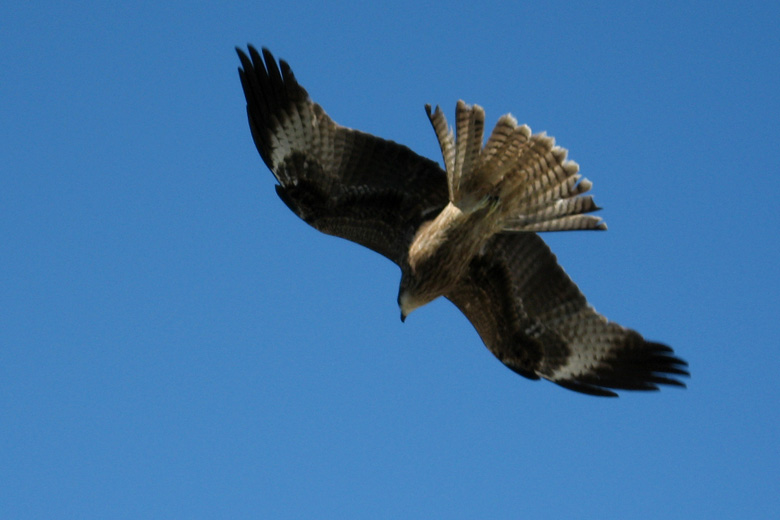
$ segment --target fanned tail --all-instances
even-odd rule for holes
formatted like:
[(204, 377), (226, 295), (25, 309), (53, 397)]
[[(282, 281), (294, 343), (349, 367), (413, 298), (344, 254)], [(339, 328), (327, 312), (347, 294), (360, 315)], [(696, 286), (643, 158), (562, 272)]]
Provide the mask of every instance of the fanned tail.
[(584, 195), (593, 184), (578, 174), (579, 166), (574, 162), (566, 159), (567, 151), (555, 145), (554, 139), (543, 133), (532, 135), (529, 126), (521, 125), (508, 113), (500, 118), (483, 149), (484, 110), (477, 105), (469, 106), (461, 100), (456, 105), (456, 136), (449, 128), (445, 117), (438, 106), (432, 113), (430, 105), (426, 105), (426, 111), (436, 133), (442, 152), (447, 174), (450, 201), (464, 211), (482, 207), (486, 201), (497, 201), (496, 206), (501, 214), (501, 228), (506, 231), (552, 231), (582, 229), (606, 229), (606, 225), (600, 218), (586, 214), (600, 209), (589, 195)]

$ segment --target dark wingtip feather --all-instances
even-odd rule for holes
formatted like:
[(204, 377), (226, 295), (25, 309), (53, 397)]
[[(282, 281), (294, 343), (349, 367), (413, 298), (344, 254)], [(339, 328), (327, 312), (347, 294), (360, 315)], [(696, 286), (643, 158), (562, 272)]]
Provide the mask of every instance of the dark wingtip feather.
[(249, 123), (256, 147), (267, 166), (273, 171), (276, 165), (272, 164), (271, 158), (274, 146), (272, 137), (278, 126), (278, 122), (286, 117), (299, 102), (308, 102), (308, 93), (298, 83), (288, 64), (281, 60), (277, 65), (277, 60), (267, 48), (262, 47), (260, 52), (253, 45), (248, 44), (246, 50), (236, 47), (241, 66), (238, 71), (246, 100)]
[(600, 397), (618, 397), (617, 393), (601, 387), (569, 381), (555, 381), (556, 384), (566, 389), (580, 393)]
[(627, 338), (626, 343), (616, 350), (611, 357), (603, 361), (601, 365), (573, 380), (555, 382), (564, 388), (592, 395), (614, 396), (618, 394), (607, 389), (641, 391), (659, 391), (659, 385), (686, 388), (686, 384), (677, 377), (689, 377), (686, 362), (675, 355), (671, 348), (663, 344), (644, 341), (638, 334), (634, 333)]

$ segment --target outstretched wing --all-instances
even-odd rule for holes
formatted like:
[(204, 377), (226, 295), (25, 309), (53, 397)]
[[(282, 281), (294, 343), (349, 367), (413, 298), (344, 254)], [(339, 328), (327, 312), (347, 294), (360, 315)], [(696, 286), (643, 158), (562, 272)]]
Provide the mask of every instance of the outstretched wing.
[(483, 252), (471, 262), (468, 275), (447, 297), (467, 316), (493, 354), (515, 372), (532, 379), (545, 378), (569, 389), (593, 395), (617, 396), (612, 390), (657, 390), (659, 385), (686, 386), (674, 377), (688, 375), (685, 362), (674, 356), (670, 348), (662, 344), (645, 341), (639, 333), (608, 321), (589, 306), (583, 294), (558, 264), (554, 255), (540, 237), (533, 232), (497, 234), (486, 246)]
[(418, 155), (405, 146), (336, 124), (298, 83), (286, 61), (277, 62), (267, 49), (262, 49), (262, 56), (250, 45), (249, 56), (237, 49), (242, 66), (239, 73), (247, 103), (248, 118), (255, 144), (262, 158), (279, 183), (276, 188), (281, 199), (301, 218), (320, 231), (356, 242), (382, 254), (400, 265), (416, 230), (422, 222), (435, 217), (448, 200), (446, 175), (436, 163)]

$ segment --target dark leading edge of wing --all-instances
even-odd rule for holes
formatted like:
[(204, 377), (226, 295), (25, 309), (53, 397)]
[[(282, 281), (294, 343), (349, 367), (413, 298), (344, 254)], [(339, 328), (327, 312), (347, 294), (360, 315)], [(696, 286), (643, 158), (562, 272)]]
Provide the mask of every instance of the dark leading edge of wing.
[(287, 63), (280, 59), (278, 66), (272, 54), (266, 49), (259, 53), (249, 45), (249, 56), (237, 48), (242, 67), (239, 72), (247, 103), (247, 111), (252, 134), (259, 153), (279, 182), (277, 193), (292, 211), (318, 230), (356, 242), (384, 255), (399, 265), (404, 260), (413, 235), (422, 222), (435, 217), (448, 200), (446, 175), (435, 162), (418, 155), (405, 146), (335, 124), (318, 104), (312, 102), (304, 88), (299, 85)]

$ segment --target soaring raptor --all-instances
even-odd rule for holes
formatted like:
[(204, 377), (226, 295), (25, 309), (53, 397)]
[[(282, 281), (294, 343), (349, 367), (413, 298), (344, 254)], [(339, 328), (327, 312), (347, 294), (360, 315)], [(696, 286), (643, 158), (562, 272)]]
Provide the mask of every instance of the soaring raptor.
[(533, 134), (510, 115), (501, 117), (483, 147), (484, 110), (458, 101), (454, 136), (439, 108), (425, 107), (442, 150), (444, 169), (400, 144), (338, 125), (309, 96), (284, 60), (278, 62), (266, 48), (260, 54), (250, 45), (247, 54), (237, 48), (241, 64), (239, 75), (247, 102), (248, 123), (258, 152), (279, 183), (275, 188), (280, 198), (299, 217), (322, 232), (351, 240), (378, 252), (396, 263), (402, 270), (398, 299), (402, 321), (412, 311), (442, 295), (456, 305), (469, 319), (490, 351), (514, 372), (531, 379), (544, 378), (571, 390), (599, 396), (617, 396), (613, 390), (657, 390), (659, 385), (685, 386), (677, 376), (687, 376), (686, 363), (663, 344), (646, 341), (640, 334), (608, 320), (596, 312), (560, 266), (537, 232), (580, 229), (607, 229), (602, 220), (587, 213), (599, 209), (587, 193), (592, 184), (578, 174), (578, 164), (566, 159), (566, 151), (544, 134)]

